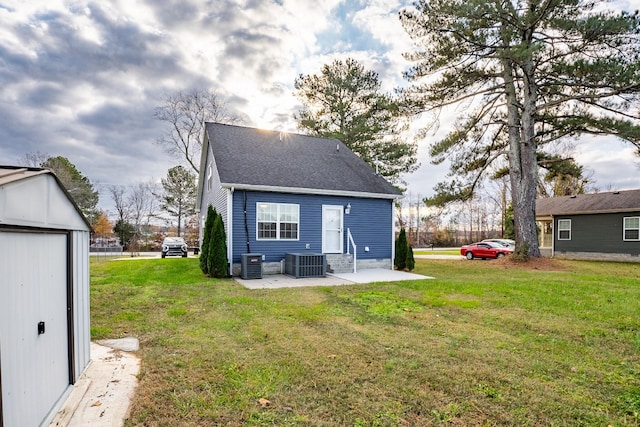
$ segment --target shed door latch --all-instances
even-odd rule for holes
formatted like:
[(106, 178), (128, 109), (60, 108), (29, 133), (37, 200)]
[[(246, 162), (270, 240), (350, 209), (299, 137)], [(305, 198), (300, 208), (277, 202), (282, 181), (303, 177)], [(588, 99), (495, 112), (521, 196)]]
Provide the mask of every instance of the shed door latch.
[(44, 334), (45, 332), (45, 323), (44, 321), (40, 321), (38, 324), (38, 335)]

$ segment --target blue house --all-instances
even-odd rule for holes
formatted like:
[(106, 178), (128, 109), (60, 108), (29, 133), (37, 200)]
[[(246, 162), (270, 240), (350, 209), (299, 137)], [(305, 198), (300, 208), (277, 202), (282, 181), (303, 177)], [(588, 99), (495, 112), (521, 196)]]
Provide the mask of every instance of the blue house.
[(263, 274), (282, 273), (287, 254), (324, 255), (329, 272), (346, 272), (362, 268), (393, 268), (394, 236), (394, 201), (402, 196), (400, 192), (338, 140), (208, 122), (205, 127), (196, 206), (201, 216), (201, 237), (208, 206), (213, 205), (222, 216), (226, 231), (230, 274), (240, 275), (242, 254), (261, 254)]

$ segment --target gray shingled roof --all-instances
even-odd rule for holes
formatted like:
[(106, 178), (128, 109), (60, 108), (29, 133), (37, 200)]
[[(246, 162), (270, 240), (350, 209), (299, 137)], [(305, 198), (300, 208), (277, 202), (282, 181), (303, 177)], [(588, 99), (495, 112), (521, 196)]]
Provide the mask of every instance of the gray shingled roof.
[(292, 188), (322, 190), (333, 192), (360, 193), (370, 193), (391, 197), (400, 195), (397, 189), (380, 176), (366, 163), (352, 152), (342, 143), (335, 139), (323, 138), (214, 123), (206, 123), (208, 143), (213, 153), (222, 185), (264, 186), (279, 189)]
[(640, 190), (629, 190), (627, 191), (621, 191), (558, 197), (537, 199), (536, 202), (536, 216), (540, 216), (601, 213), (613, 212), (640, 211)]

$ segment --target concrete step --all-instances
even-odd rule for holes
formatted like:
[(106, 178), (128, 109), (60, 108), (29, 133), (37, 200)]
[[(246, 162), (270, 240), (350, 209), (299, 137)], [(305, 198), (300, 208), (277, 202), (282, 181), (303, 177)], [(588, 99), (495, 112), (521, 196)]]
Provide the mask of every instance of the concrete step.
[(353, 272), (353, 254), (326, 254), (327, 268), (328, 273), (346, 273)]

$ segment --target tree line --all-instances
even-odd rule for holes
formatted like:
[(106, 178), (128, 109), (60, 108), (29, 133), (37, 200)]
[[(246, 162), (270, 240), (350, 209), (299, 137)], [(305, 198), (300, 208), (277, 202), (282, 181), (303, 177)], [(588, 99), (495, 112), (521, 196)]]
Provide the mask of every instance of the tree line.
[(195, 202), (197, 191), (195, 174), (180, 165), (169, 169), (166, 177), (161, 179), (160, 185), (152, 182), (140, 182), (126, 186), (118, 185), (107, 185), (105, 189), (114, 205), (115, 217), (113, 226), (106, 212), (98, 208), (100, 194), (96, 185), (89, 178), (82, 174), (68, 158), (61, 156), (52, 156), (37, 152), (27, 154), (18, 162), (25, 166), (49, 169), (55, 174), (69, 195), (87, 219), (96, 234), (102, 237), (114, 233), (123, 245), (134, 250), (140, 247), (144, 235), (148, 234), (151, 224), (155, 222), (175, 222), (177, 235), (181, 236), (186, 225), (190, 223), (192, 228), (197, 229), (197, 218), (195, 218)]
[(160, 185), (152, 182), (143, 182), (127, 186), (109, 185), (107, 189), (115, 208), (116, 214), (115, 224), (113, 230), (123, 245), (134, 251), (139, 249), (143, 238), (153, 223), (162, 222), (168, 222), (175, 225), (175, 234), (182, 237), (186, 231), (190, 231), (186, 237), (187, 243), (193, 246), (198, 246), (198, 220), (195, 210), (195, 202), (197, 191), (196, 176), (183, 166), (179, 165), (169, 169), (166, 177), (161, 178)]

